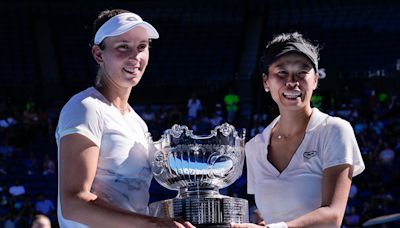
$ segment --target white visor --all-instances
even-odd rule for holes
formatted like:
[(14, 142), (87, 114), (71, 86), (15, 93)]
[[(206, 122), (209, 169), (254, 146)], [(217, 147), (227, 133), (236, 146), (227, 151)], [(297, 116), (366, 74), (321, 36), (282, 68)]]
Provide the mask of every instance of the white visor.
[(143, 27), (147, 31), (149, 38), (154, 39), (158, 39), (159, 35), (156, 29), (152, 25), (147, 22), (143, 21), (139, 15), (130, 12), (122, 13), (115, 16), (111, 18), (102, 25), (97, 31), (93, 42), (97, 45), (101, 43), (106, 37), (110, 37), (119, 35), (124, 33), (132, 29), (137, 26)]

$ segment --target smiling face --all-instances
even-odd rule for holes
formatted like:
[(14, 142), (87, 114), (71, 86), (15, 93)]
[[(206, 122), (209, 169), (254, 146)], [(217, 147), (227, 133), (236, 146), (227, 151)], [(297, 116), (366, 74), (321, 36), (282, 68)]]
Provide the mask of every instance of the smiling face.
[(278, 105), (280, 110), (288, 109), (291, 110), (296, 110), (300, 108), (312, 108), (310, 103), (313, 90), (317, 87), (318, 77), (315, 72), (310, 61), (304, 56), (300, 54), (292, 53), (291, 54), (287, 54), (277, 59), (268, 69), (268, 75), (264, 73), (263, 76), (263, 84), (265, 88), (270, 90), (272, 98)]
[(99, 64), (103, 73), (102, 78), (103, 82), (108, 85), (112, 85), (118, 88), (129, 88), (135, 86), (139, 83), (148, 63), (149, 57), (149, 38), (146, 30), (142, 27), (136, 27), (120, 35), (106, 38), (103, 42), (105, 47), (102, 51), (99, 46), (95, 45), (93, 47), (92, 52), (95, 59)]

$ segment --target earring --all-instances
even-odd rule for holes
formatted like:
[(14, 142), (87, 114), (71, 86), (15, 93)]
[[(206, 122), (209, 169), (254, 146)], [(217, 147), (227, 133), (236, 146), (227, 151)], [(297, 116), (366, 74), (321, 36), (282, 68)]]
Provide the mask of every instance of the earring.
[(268, 88), (267, 88), (265, 88), (265, 92), (267, 92), (268, 94), (269, 90)]

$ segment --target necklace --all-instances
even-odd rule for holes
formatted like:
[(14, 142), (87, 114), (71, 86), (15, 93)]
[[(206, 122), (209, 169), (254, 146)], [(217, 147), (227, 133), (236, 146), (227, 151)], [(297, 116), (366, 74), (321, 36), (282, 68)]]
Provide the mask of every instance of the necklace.
[(280, 125), (278, 122), (277, 127), (277, 131), (276, 129), (277, 137), (275, 137), (279, 140), (286, 139), (289, 137), (280, 133)]
[(280, 130), (280, 125), (278, 122), (275, 133), (277, 134), (276, 137), (279, 140), (288, 140), (290, 136), (291, 141), (292, 140), (297, 139), (299, 137), (304, 137), (305, 131), (305, 129), (300, 131), (301, 132), (296, 132), (292, 134), (288, 134), (286, 135), (281, 133)]

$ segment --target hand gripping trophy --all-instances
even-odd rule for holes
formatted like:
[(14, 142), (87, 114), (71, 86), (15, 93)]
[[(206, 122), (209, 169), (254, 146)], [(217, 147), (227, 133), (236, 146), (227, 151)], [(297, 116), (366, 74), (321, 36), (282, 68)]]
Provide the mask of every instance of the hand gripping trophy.
[(150, 211), (154, 216), (175, 218), (190, 222), (197, 227), (230, 227), (231, 222), (239, 223), (248, 222), (248, 202), (244, 199), (225, 196), (219, 193), (219, 189), (230, 185), (241, 176), (243, 167), (245, 154), (244, 155), (245, 129), (240, 137), (233, 126), (225, 123), (214, 128), (208, 136), (202, 136), (194, 135), (192, 130), (189, 130), (187, 126), (175, 125), (170, 129), (166, 130), (159, 141), (153, 143), (154, 147), (154, 151), (152, 159), (152, 171), (156, 180), (163, 186), (169, 189), (177, 190), (178, 194), (176, 198), (155, 202), (150, 205)]

